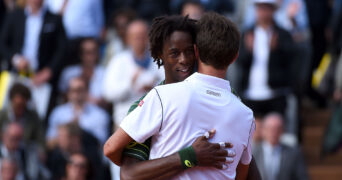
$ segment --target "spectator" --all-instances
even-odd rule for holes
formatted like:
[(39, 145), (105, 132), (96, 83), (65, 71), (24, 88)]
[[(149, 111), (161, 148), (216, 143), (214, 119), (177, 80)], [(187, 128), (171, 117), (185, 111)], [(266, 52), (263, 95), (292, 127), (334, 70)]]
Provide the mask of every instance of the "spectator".
[(79, 50), (79, 54), (81, 61), (81, 65), (76, 65), (70, 66), (64, 69), (61, 76), (59, 83), (59, 89), (62, 94), (66, 94), (68, 83), (71, 79), (76, 77), (80, 77), (84, 78), (88, 86), (89, 92), (89, 96), (88, 101), (95, 104), (100, 105), (102, 101), (102, 97), (101, 95), (102, 91), (101, 87), (102, 87), (103, 76), (104, 74), (104, 70), (102, 66), (98, 65), (99, 57), (99, 44), (97, 40), (92, 38), (86, 38), (81, 41)]
[(104, 57), (102, 61), (102, 63), (106, 66), (107, 66), (111, 58), (121, 52), (127, 49), (126, 35), (127, 29), (128, 24), (133, 21), (136, 17), (136, 12), (132, 9), (126, 8), (124, 9), (120, 9), (115, 12), (110, 20), (110, 25), (107, 29), (106, 34), (106, 42), (107, 46), (105, 48)]
[[(331, 13), (331, 10), (329, 6), (329, 1), (313, 0), (305, 0), (306, 2), (307, 9), (309, 20), (309, 24), (311, 35), (311, 39), (312, 53), (309, 70), (309, 75), (312, 75), (314, 71), (319, 65), (322, 58), (324, 54), (327, 50), (327, 38), (326, 34), (329, 21)], [(311, 85), (311, 80), (312, 76), (310, 76), (308, 82), (306, 94), (318, 107), (325, 107), (327, 104), (326, 98), (316, 91)]]
[(18, 176), (27, 179), (27, 178), (31, 179), (48, 178), (47, 176), (44, 176), (42, 169), (42, 164), (39, 162), (36, 150), (34, 147), (23, 144), (23, 139), (24, 129), (19, 123), (15, 122), (11, 122), (3, 127), (2, 136), (2, 144), (0, 144), (0, 158), (10, 158), (15, 159), (18, 164)]
[(0, 38), (0, 52), (5, 59), (9, 68), (13, 69), (20, 74), (22, 74), (33, 77), (33, 83), (37, 86), (56, 79), (58, 77), (58, 73), (61, 67), (65, 49), (65, 34), (61, 19), (57, 16), (50, 13), (43, 5), (43, 0), (27, 0), (25, 9), (18, 9), (8, 15), (4, 24)]
[(50, 148), (55, 146), (57, 136), (58, 126), (71, 122), (77, 123), (80, 127), (94, 136), (102, 144), (108, 138), (109, 134), (108, 126), (109, 124), (109, 118), (106, 112), (97, 106), (92, 104), (87, 101), (88, 96), (88, 92), (87, 87), (85, 80), (79, 77), (75, 77), (69, 81), (68, 98), (68, 102), (56, 107), (52, 112), (49, 119), (49, 126), (47, 130), (47, 138), (48, 144)]
[(87, 37), (100, 38), (104, 25), (104, 18), (102, 0), (81, 0), (83, 1), (77, 0), (50, 0), (47, 2), (49, 7), (54, 13), (62, 15), (65, 28), (68, 39), (82, 38)]
[(280, 138), (283, 132), (283, 119), (281, 115), (277, 113), (270, 113), (264, 118), (262, 126), (262, 132), (263, 142), (256, 146), (253, 150), (253, 154), (255, 158), (257, 164), (263, 180), (305, 180), (309, 179), (307, 172), (306, 166), (301, 151), (296, 147), (291, 147), (280, 143)]
[(48, 0), (47, 4), (49, 8), (53, 13), (58, 14), (62, 16), (63, 22), (65, 28), (68, 41), (67, 46), (68, 48), (66, 57), (67, 61), (67, 65), (75, 64), (80, 62), (77, 55), (79, 45), (82, 38), (91, 37), (99, 40), (103, 38), (104, 23), (103, 0)]
[(234, 11), (234, 4), (232, 0), (217, 0), (213, 1), (205, 0), (171, 0), (169, 4), (170, 8), (172, 13), (177, 14), (181, 14), (181, 11), (184, 7), (184, 5), (189, 3), (190, 4), (194, 3), (197, 4), (201, 4), (205, 11), (213, 11), (217, 12), (221, 14), (229, 13)]
[(199, 20), (201, 18), (205, 11), (205, 10), (201, 3), (200, 3), (193, 1), (194, 2), (190, 1), (189, 2), (185, 2), (182, 7), (181, 11), (181, 15), (185, 16), (188, 15), (190, 16), (188, 17), (192, 19)]
[(137, 99), (138, 99), (163, 79), (164, 73), (157, 68), (152, 62), (152, 59), (148, 51), (148, 25), (143, 21), (139, 20), (135, 20), (128, 26), (127, 35), (127, 41), (129, 49), (119, 54), (112, 59), (107, 68), (104, 79), (103, 95), (106, 100), (114, 103), (114, 115), (115, 125), (118, 125), (125, 116), (131, 104)]
[(29, 108), (29, 102), (31, 98), (31, 93), (29, 89), (24, 85), (20, 83), (15, 83), (11, 88), (9, 92), (10, 104), (6, 107), (0, 111), (0, 134), (2, 134), (2, 128), (7, 124), (11, 122), (15, 122), (19, 123), (24, 127), (23, 138), (24, 142), (28, 144), (33, 143), (40, 144), (42, 147), (44, 143), (43, 134), (43, 127), (42, 122), (39, 118), (37, 112)]
[(76, 153), (72, 155), (71, 155), (66, 166), (66, 174), (65, 178), (62, 179), (64, 180), (88, 180), (92, 178), (90, 163), (89, 163), (87, 158), (84, 154), (80, 153)]
[(3, 158), (1, 159), (0, 160), (0, 179), (3, 180), (15, 180), (19, 179), (18, 174), (18, 167), (17, 163), (14, 159), (8, 158)]
[(286, 98), (292, 90), (294, 77), (296, 70), (295, 64), (293, 60), (294, 51), (293, 50), (294, 45), (290, 34), (281, 28), (274, 22), (273, 17), (276, 7), (276, 0), (254, 0), (257, 14), (256, 25), (244, 32), (239, 58), (237, 63), (242, 73), (239, 85), (242, 98), (248, 106), (252, 108), (256, 116), (262, 116), (271, 111), (276, 111), (284, 114), (286, 106)]
[(63, 124), (58, 127), (58, 134), (56, 147), (49, 151), (47, 164), (52, 173), (54, 179), (59, 179), (67, 174), (66, 171), (66, 167), (68, 163), (69, 158), (75, 153), (84, 152), (92, 167), (96, 167), (94, 170), (94, 175), (96, 179), (104, 179), (104, 166), (102, 162), (99, 145), (94, 137), (90, 134), (83, 130), (74, 122), (68, 122), (70, 123)]
[(76, 123), (68, 123), (59, 126), (58, 129), (57, 143), (55, 148), (54, 148), (50, 151), (48, 153), (47, 165), (50, 170), (52, 174), (52, 179), (59, 179), (65, 175), (65, 167), (69, 158), (70, 155), (74, 153), (79, 152), (82, 150), (81, 138), (81, 130)]

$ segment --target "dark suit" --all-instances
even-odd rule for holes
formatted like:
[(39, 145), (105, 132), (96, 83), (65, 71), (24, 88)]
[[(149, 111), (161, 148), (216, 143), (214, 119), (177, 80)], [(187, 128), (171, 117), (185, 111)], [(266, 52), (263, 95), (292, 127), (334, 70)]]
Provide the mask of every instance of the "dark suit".
[[(290, 147), (285, 145), (281, 145), (281, 157), (279, 169), (279, 173), (277, 175), (276, 179), (279, 180), (307, 180), (309, 179), (305, 163), (301, 151), (297, 148)], [(256, 146), (253, 150), (253, 154), (263, 180), (269, 180), (267, 179), (266, 178), (266, 172), (269, 171), (265, 168), (264, 159), (264, 153), (262, 145), (261, 144)]]
[[(63, 58), (65, 51), (65, 46), (66, 40), (64, 28), (62, 24), (62, 20), (60, 16), (54, 15), (46, 10), (43, 16), (43, 22), (39, 38), (38, 59), (38, 71), (45, 67), (49, 67), (54, 73), (58, 72), (63, 64)], [(21, 54), (23, 48), (26, 24), (26, 18), (27, 16), (24, 9), (18, 9), (8, 15), (4, 23), (0, 37), (0, 52), (3, 58), (5, 58), (7, 62), (8, 69), (12, 69), (12, 65), (11, 61), (13, 56), (18, 53)]]
[[(285, 110), (286, 106), (286, 96), (292, 92), (298, 73), (297, 69), (298, 67), (297, 63), (294, 57), (295, 49), (295, 45), (290, 34), (285, 30), (281, 28), (275, 24), (272, 29), (274, 37), (277, 37), (277, 42), (275, 47), (271, 49), (269, 54), (267, 67), (268, 75), (267, 84), (270, 88), (275, 94), (271, 99), (259, 100), (258, 101), (249, 99), (244, 96), (246, 94), (241, 94), (244, 103), (252, 109), (256, 115), (261, 116), (274, 111), (278, 112), (283, 114)], [(243, 93), (247, 90), (249, 83), (250, 79), (249, 78), (254, 59), (252, 51), (248, 49), (246, 44), (244, 40), (247, 33), (254, 33), (256, 27), (252, 27), (243, 34), (241, 46), (238, 60), (236, 62), (238, 67), (241, 72), (241, 77), (238, 81), (238, 91)]]
[[(277, 35), (278, 37), (277, 45), (274, 49), (270, 50), (268, 65), (267, 67), (269, 76), (268, 83), (271, 89), (283, 88), (289, 87), (293, 85), (293, 81), (296, 76), (296, 62), (293, 62), (295, 49), (294, 50), (295, 45), (290, 34), (285, 30), (274, 24), (273, 33)], [(240, 90), (247, 90), (248, 86), (250, 71), (253, 61), (253, 52), (249, 51), (246, 47), (244, 40), (245, 34), (250, 33), (254, 33), (255, 27), (253, 27), (244, 32), (243, 36), (238, 60), (236, 62), (242, 70), (242, 75), (240, 83)]]
[[(43, 125), (36, 112), (32, 110), (27, 109), (24, 115), (23, 116), (24, 118), (22, 123), (24, 128), (24, 142), (28, 144), (33, 142), (42, 145), (44, 145), (44, 139), (45, 141), (43, 134), (44, 134), (43, 129)], [(13, 122), (13, 119), (10, 119), (10, 117), (9, 113), (13, 111), (8, 108), (1, 109), (0, 112), (0, 133), (2, 133), (2, 130), (5, 125), (10, 123)]]

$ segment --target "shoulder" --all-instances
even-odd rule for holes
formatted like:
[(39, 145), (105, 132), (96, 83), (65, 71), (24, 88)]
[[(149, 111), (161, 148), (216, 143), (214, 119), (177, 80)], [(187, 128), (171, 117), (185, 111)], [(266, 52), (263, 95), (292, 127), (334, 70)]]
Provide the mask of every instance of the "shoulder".
[(49, 11), (51, 10), (46, 10), (45, 14), (44, 15), (45, 18), (52, 20), (61, 21), (62, 19), (63, 18), (59, 15), (54, 14), (51, 12)]
[(120, 64), (124, 65), (129, 64), (131, 63), (133, 59), (133, 56), (131, 52), (132, 51), (126, 50), (123, 51), (113, 56), (110, 61), (108, 67), (112, 67), (118, 64)]
[(253, 116), (253, 112), (248, 106), (244, 104), (238, 96), (232, 92), (231, 96), (232, 102), (233, 103), (237, 106), (239, 107), (241, 113), (250, 114), (248, 115)]
[(294, 155), (292, 156), (296, 155), (300, 155), (301, 153), (301, 149), (298, 147), (297, 146), (293, 147), (283, 144), (281, 144), (282, 151), (287, 154), (290, 155)]
[(20, 8), (16, 9), (8, 14), (8, 16), (16, 16), (14, 17), (23, 16), (24, 17), (25, 16), (25, 12), (24, 9)]
[(91, 112), (92, 113), (96, 114), (103, 117), (107, 117), (107, 115), (106, 111), (99, 107), (99, 106), (89, 103), (86, 105), (86, 109), (87, 107)]
[(7, 14), (6, 18), (10, 23), (17, 24), (20, 22), (22, 22), (23, 19), (25, 19), (25, 14), (24, 9), (20, 8), (16, 9), (13, 11)]
[(52, 114), (50, 115), (55, 115), (65, 113), (63, 112), (70, 111), (71, 109), (71, 105), (68, 103), (64, 104), (59, 105), (52, 110)]
[(81, 69), (80, 65), (71, 65), (73, 66), (68, 66), (63, 70), (62, 74), (70, 74), (81, 71)]
[(274, 27), (275, 27), (275, 31), (279, 34), (280, 38), (282, 37), (291, 38), (292, 39), (290, 32), (285, 29), (281, 27), (277, 24), (275, 24)]

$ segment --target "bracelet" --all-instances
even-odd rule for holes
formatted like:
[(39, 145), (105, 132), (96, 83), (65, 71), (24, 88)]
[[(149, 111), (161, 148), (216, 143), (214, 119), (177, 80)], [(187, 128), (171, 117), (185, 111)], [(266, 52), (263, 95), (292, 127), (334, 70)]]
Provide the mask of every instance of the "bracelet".
[(193, 167), (197, 165), (197, 161), (196, 154), (192, 146), (185, 148), (181, 150), (178, 152), (180, 156), (181, 162), (182, 165), (184, 169), (187, 169)]

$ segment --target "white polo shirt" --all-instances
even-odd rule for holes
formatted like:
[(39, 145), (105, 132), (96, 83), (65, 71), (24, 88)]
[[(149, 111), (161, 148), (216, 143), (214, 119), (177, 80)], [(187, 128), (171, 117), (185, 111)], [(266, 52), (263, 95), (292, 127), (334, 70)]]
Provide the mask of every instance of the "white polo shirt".
[(236, 154), (234, 163), (228, 165), (228, 170), (221, 170), (214, 168), (195, 167), (187, 170), (175, 177), (174, 179), (235, 179), (237, 166), (240, 160), (242, 164), (249, 164), (252, 156), (251, 149), (251, 140), (255, 127), (253, 112), (238, 99), (232, 92), (228, 81), (219, 78), (198, 73), (195, 73), (182, 82), (159, 86), (150, 91), (136, 109), (127, 116), (121, 123), (121, 128), (133, 138), (136, 142), (143, 142), (147, 139), (152, 136), (150, 159), (154, 159), (167, 156), (178, 151), (183, 148), (191, 145), (197, 137), (201, 136), (207, 131), (216, 128), (217, 132), (210, 142), (229, 142), (233, 143)]

